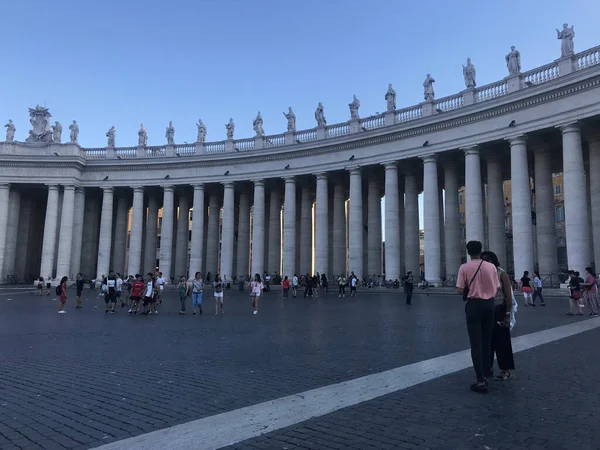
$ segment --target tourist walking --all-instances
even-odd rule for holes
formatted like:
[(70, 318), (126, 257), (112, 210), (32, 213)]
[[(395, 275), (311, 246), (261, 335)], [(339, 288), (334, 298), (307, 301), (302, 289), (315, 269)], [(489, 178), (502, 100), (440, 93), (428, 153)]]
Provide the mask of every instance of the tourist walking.
[(596, 275), (591, 267), (586, 267), (586, 276), (585, 281), (582, 285), (584, 286), (585, 294), (585, 300), (590, 310), (589, 316), (593, 317), (598, 317), (600, 308), (598, 294), (598, 288), (596, 279)]
[(259, 300), (263, 293), (264, 287), (260, 275), (256, 272), (254, 279), (250, 284), (250, 294), (252, 301), (253, 313), (255, 316), (258, 312), (258, 308)]
[(189, 290), (187, 282), (186, 277), (182, 276), (179, 281), (178, 288), (180, 300), (181, 307), (180, 308), (179, 314), (185, 314), (186, 312), (186, 300), (189, 295)]
[(531, 280), (529, 277), (529, 272), (525, 270), (522, 277), (520, 280), (520, 289), (524, 296), (525, 306), (535, 306), (532, 300), (533, 289), (531, 285)]
[(84, 280), (81, 273), (76, 274), (76, 309), (81, 309), (82, 307), (82, 293), (84, 289)]
[(513, 352), (510, 333), (515, 311), (513, 308), (516, 304), (513, 300), (512, 284), (505, 270), (501, 268), (497, 255), (490, 251), (482, 252), (481, 259), (491, 263), (496, 267), (499, 283), (495, 298), (494, 297), (495, 313), (491, 339), (490, 368), (490, 374), (493, 374), (494, 358), (496, 356), (501, 373), (495, 379), (503, 381), (510, 379), (511, 375), (510, 371), (515, 369)]
[(283, 296), (284, 298), (288, 298), (289, 291), (290, 287), (290, 281), (288, 278), (288, 276), (285, 276), (283, 281), (282, 282), (283, 292)]
[(131, 297), (130, 295), (131, 302), (131, 306), (128, 312), (130, 315), (134, 314), (134, 315), (138, 313), (139, 304), (141, 300), (144, 293), (146, 286), (142, 280), (142, 275), (136, 273), (135, 277), (135, 281), (131, 285)]
[(494, 265), (481, 259), (482, 243), (478, 241), (468, 241), (467, 246), (467, 252), (470, 257), (470, 261), (460, 266), (457, 278), (457, 292), (466, 301), (465, 310), (467, 327), (471, 348), (471, 356), (476, 376), (476, 383), (471, 385), (471, 390), (482, 393), (488, 393), (486, 376), (490, 376), (489, 362), (491, 351), (491, 339), (495, 313), (494, 301), (499, 285), (497, 270)]
[(305, 285), (304, 298), (308, 297), (311, 298), (313, 297), (313, 278), (308, 274), (306, 274), (305, 279)]
[(569, 269), (568, 273), (569, 277), (568, 282), (570, 294), (569, 301), (570, 306), (569, 310), (570, 311), (566, 314), (571, 316), (578, 315), (583, 315), (582, 307), (581, 302), (582, 295), (580, 281), (578, 272), (575, 272)]
[(346, 278), (345, 278), (344, 274), (341, 274), (338, 278), (338, 285), (339, 289), (338, 293), (338, 297), (345, 297)]
[(156, 284), (158, 285), (157, 300), (158, 304), (162, 304), (163, 292), (164, 290), (165, 280), (162, 272), (159, 272), (157, 277), (156, 278)]
[(197, 313), (197, 310), (200, 315), (204, 312), (202, 310), (203, 290), (203, 282), (202, 277), (200, 272), (196, 272), (194, 279), (192, 282), (192, 296), (193, 310), (192, 314), (194, 317)]
[(327, 277), (325, 273), (321, 274), (321, 286), (323, 294), (328, 294), (328, 281)]
[(58, 313), (61, 314), (65, 314), (66, 312), (64, 309), (67, 299), (67, 282), (68, 278), (67, 276), (63, 276), (57, 288), (57, 293), (59, 296), (59, 304)]
[(109, 312), (109, 309), (111, 314), (113, 314), (117, 311), (115, 309), (117, 301), (116, 292), (116, 277), (112, 269), (106, 279), (105, 304), (105, 314)]
[(350, 277), (349, 276), (350, 288), (350, 296), (352, 297), (356, 297), (357, 291), (358, 279), (352, 270)]
[(122, 292), (123, 280), (121, 274), (117, 273), (116, 276), (116, 283), (115, 287), (117, 302), (120, 301), (121, 303), (121, 308), (125, 308), (125, 302), (122, 296)]
[(406, 296), (406, 303), (407, 305), (411, 305), (412, 301), (412, 297), (414, 288), (414, 278), (412, 272), (413, 271), (408, 271), (405, 277), (404, 282), (404, 288)]
[(293, 298), (296, 298), (297, 296), (298, 285), (299, 283), (298, 278), (296, 274), (295, 273), (292, 279), (292, 288)]
[(36, 291), (36, 295), (41, 296), (43, 295), (43, 283), (44, 281), (42, 276), (40, 276), (38, 280)]
[(156, 298), (155, 294), (155, 290), (154, 277), (150, 271), (146, 276), (146, 290), (143, 303), (143, 314), (148, 315), (152, 314), (153, 309), (153, 305), (155, 305)]
[(220, 305), (221, 314), (224, 314), (224, 304), (223, 287), (223, 283), (219, 274), (217, 274), (213, 283), (214, 290), (215, 306), (215, 315), (218, 315), (219, 311), (219, 307)]
[(535, 306), (535, 301), (538, 297), (540, 298), (541, 306), (546, 306), (542, 292), (543, 288), (543, 285), (539, 272), (535, 271), (534, 273), (533, 286), (534, 289), (532, 298), (532, 302)]

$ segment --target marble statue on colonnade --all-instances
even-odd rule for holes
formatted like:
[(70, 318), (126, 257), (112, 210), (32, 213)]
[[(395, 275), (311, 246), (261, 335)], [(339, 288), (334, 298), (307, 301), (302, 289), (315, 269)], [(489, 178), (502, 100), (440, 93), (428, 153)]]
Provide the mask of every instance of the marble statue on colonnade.
[(569, 27), (567, 23), (565, 23), (562, 30), (556, 29), (557, 33), (557, 39), (561, 40), (561, 57), (566, 57), (574, 55), (574, 44), (573, 40), (575, 35), (574, 26)]
[(138, 146), (146, 147), (148, 138), (146, 129), (145, 128), (143, 122), (140, 129), (138, 133)]
[(320, 101), (315, 112), (315, 117), (317, 124), (318, 127), (325, 127), (327, 124), (326, 119), (324, 115), (324, 107), (323, 105)]
[(396, 91), (392, 88), (392, 84), (390, 83), (389, 82), (388, 89), (385, 95), (385, 99), (387, 103), (387, 111), (394, 111), (396, 108)]
[(26, 142), (31, 143), (43, 142), (48, 143), (52, 142), (52, 131), (50, 127), (49, 118), (52, 117), (47, 108), (37, 105), (35, 109), (29, 108), (30, 118), (30, 122), (32, 126), (32, 130), (29, 131), (29, 136), (26, 140)]
[(107, 147), (115, 147), (115, 138), (116, 130), (115, 126), (112, 126), (106, 134), (107, 140)]
[(505, 58), (507, 67), (510, 75), (516, 75), (520, 73), (521, 69), (521, 65), (520, 52), (516, 50), (515, 46), (511, 46), (511, 53), (507, 54)]
[(471, 89), (475, 88), (476, 84), (476, 72), (475, 67), (472, 63), (470, 58), (467, 58), (467, 64), (463, 66), (463, 73), (465, 84), (467, 89)]
[(283, 114), (286, 118), (288, 122), (287, 124), (287, 128), (288, 132), (296, 132), (296, 117), (293, 111), (291, 105), (288, 109), (288, 113), (283, 112)]
[(199, 143), (204, 143), (206, 139), (207, 130), (206, 127), (201, 119), (198, 120), (197, 127), (198, 128), (197, 141)]
[(433, 84), (435, 81), (431, 76), (430, 74), (426, 74), (428, 75), (423, 83), (424, 89), (424, 97), (425, 101), (432, 102), (435, 100), (435, 95), (434, 91)]
[(7, 129), (6, 132), (6, 142), (14, 142), (14, 138), (16, 129), (11, 119), (9, 119), (8, 123), (3, 126)]
[(61, 143), (63, 127), (62, 126), (58, 121), (55, 121), (55, 125), (51, 127), (53, 134), (53, 142), (57, 143)]
[(73, 143), (77, 144), (78, 142), (79, 127), (75, 119), (73, 122), (69, 127), (70, 133), (70, 142)]
[(172, 120), (171, 122), (170, 120), (169, 125), (166, 129), (166, 133), (165, 135), (167, 139), (167, 145), (171, 146), (175, 144), (174, 139), (175, 129), (172, 124)]
[(359, 119), (359, 112), (360, 102), (357, 98), (356, 95), (353, 95), (353, 100), (349, 105), (351, 119)]
[(235, 126), (234, 122), (232, 118), (230, 118), (229, 122), (225, 125), (226, 129), (227, 137), (227, 139), (232, 140), (234, 136)]
[(260, 137), (264, 135), (263, 123), (263, 119), (261, 115), (260, 111), (259, 111), (256, 117), (253, 121), (253, 128), (256, 133), (256, 137)]

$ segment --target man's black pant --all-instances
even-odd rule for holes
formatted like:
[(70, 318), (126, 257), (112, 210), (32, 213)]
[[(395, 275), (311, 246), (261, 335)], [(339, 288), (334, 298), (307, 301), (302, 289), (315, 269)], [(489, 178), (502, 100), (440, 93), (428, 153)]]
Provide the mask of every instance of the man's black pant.
[(408, 284), (405, 286), (406, 298), (406, 304), (411, 305), (413, 290), (413, 284)]
[(466, 304), (465, 308), (467, 327), (470, 341), (472, 362), (478, 382), (485, 382), (485, 376), (489, 374), (490, 369), (489, 362), (491, 351), (491, 339), (495, 313), (494, 299), (483, 299), (469, 298)]

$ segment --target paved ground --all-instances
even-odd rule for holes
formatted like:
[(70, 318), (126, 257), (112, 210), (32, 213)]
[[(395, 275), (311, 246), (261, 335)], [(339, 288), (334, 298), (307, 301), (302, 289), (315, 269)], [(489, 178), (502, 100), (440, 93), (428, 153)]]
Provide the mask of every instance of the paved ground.
[[(40, 298), (14, 290), (0, 290), (0, 302), (4, 307), (0, 322), (0, 449), (35, 449), (90, 448), (139, 434), (334, 383), (455, 352), (468, 347), (460, 297), (416, 296), (411, 307), (405, 305), (398, 291), (365, 294), (357, 298), (281, 299), (275, 292), (264, 300), (259, 314), (253, 317), (247, 295), (225, 292), (226, 315), (215, 317), (212, 301), (206, 302), (204, 316), (178, 316), (178, 300), (173, 292), (167, 296), (158, 316), (132, 318), (122, 311), (113, 316), (104, 314), (101, 298), (88, 298), (82, 311), (75, 311), (73, 298), (69, 299), (67, 315), (58, 315), (52, 296)], [(565, 448), (600, 448), (596, 442), (598, 425), (596, 375), (600, 366), (594, 354), (600, 331), (591, 331), (518, 354), (519, 378), (500, 386), (490, 396), (473, 396), (468, 390), (472, 371), (463, 371), (230, 447), (242, 449), (414, 448)], [(580, 320), (564, 316), (565, 301), (555, 299), (545, 308), (521, 308), (514, 336), (526, 334)]]

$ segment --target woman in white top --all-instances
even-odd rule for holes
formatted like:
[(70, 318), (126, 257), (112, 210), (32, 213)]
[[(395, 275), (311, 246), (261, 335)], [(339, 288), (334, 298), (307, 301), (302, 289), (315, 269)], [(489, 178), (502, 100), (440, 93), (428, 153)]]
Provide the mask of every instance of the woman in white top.
[(535, 301), (537, 297), (539, 297), (541, 302), (541, 306), (545, 306), (545, 302), (542, 293), (543, 286), (542, 281), (540, 277), (539, 272), (535, 271), (534, 273), (533, 286), (534, 289), (532, 299), (532, 303), (535, 304)]
[(219, 304), (221, 308), (221, 314), (224, 314), (224, 306), (223, 287), (223, 283), (219, 274), (218, 273), (213, 284), (214, 288), (215, 306), (215, 315), (218, 315), (219, 309)]
[(253, 314), (257, 315), (258, 311), (258, 306), (259, 298), (262, 296), (264, 287), (259, 274), (256, 272), (254, 279), (250, 284), (251, 291), (250, 295), (252, 299), (252, 305), (254, 309)]

